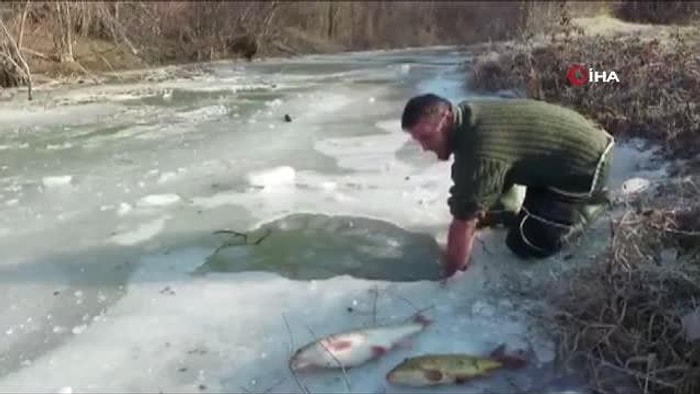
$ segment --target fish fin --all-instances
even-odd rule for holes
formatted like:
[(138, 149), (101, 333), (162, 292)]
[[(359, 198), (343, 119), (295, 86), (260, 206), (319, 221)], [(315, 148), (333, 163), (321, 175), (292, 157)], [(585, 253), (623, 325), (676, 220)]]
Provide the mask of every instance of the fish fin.
[(526, 367), (528, 364), (527, 358), (516, 355), (505, 355), (497, 359), (505, 368), (510, 369), (518, 369)]
[(327, 345), (326, 345), (329, 350), (338, 351), (342, 351), (351, 348), (353, 343), (351, 340), (343, 339), (335, 339), (327, 342)]
[(496, 348), (490, 353), (490, 357), (496, 359), (497, 359), (504, 356), (505, 355), (506, 343), (502, 344)]
[(419, 313), (412, 318), (413, 322), (420, 324), (426, 327), (432, 324), (433, 320), (426, 318), (423, 314)]
[(424, 370), (423, 372), (424, 376), (428, 381), (433, 382), (437, 382), (442, 381), (444, 377), (443, 373), (437, 370)]
[(383, 355), (387, 352), (387, 349), (385, 347), (379, 346), (372, 346), (371, 349), (372, 353), (375, 358), (379, 357)]
[(405, 349), (412, 349), (413, 345), (413, 341), (407, 337), (396, 342), (397, 347)]
[(306, 372), (312, 370), (313, 368), (312, 364), (306, 361), (302, 361), (294, 360), (294, 359), (289, 361), (289, 368), (294, 371), (301, 372)]
[(526, 367), (529, 363), (525, 354), (506, 354), (505, 350), (507, 345), (502, 344), (491, 352), (490, 356), (493, 360), (497, 361), (502, 364), (505, 368), (510, 369), (518, 369)]
[(464, 384), (468, 382), (472, 377), (468, 375), (456, 375), (455, 378), (455, 383), (458, 384)]

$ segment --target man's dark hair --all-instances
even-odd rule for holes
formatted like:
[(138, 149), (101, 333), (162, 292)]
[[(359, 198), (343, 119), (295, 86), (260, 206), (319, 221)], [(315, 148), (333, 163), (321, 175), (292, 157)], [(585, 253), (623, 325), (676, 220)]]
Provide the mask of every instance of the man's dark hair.
[(451, 104), (447, 99), (431, 93), (415, 96), (408, 101), (404, 109), (401, 120), (401, 127), (405, 130), (409, 129), (416, 125), (422, 118), (435, 114), (445, 105), (450, 106)]

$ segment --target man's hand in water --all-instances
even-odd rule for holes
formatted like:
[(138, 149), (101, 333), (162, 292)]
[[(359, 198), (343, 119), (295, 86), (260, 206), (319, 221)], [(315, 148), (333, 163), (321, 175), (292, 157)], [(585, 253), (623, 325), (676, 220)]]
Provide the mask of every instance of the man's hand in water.
[[(446, 285), (458, 282), (460, 277), (465, 273), (467, 267), (466, 265), (456, 270), (449, 272), (444, 268), (441, 276), (442, 277), (441, 282), (440, 280), (441, 285)], [(442, 267), (446, 267), (445, 265)]]
[(442, 262), (443, 272), (443, 281), (455, 277), (457, 273), (465, 271), (468, 267), (471, 259), (471, 252), (479, 220), (478, 217), (466, 221), (455, 219), (451, 223), (448, 235), (448, 241)]

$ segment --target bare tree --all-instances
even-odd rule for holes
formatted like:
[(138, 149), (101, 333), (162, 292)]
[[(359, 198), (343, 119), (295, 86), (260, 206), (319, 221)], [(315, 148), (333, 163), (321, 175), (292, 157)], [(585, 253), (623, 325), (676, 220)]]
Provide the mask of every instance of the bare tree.
[[(331, 1), (267, 2), (251, 1), (229, 2), (225, 1), (189, 2), (178, 1), (158, 2), (123, 2), (58, 0), (37, 3), (27, 17), (27, 31), (44, 35), (43, 39), (53, 40), (55, 53), (46, 55), (39, 52), (40, 48), (30, 48), (23, 45), (21, 35), (16, 36), (18, 50), (31, 56), (30, 60), (54, 60), (58, 62), (73, 62), (81, 68), (74, 46), (78, 40), (89, 43), (91, 39), (111, 41), (128, 56), (119, 59), (132, 59), (144, 65), (152, 63), (213, 60), (231, 55), (240, 55), (249, 59), (268, 48), (291, 54), (338, 49), (350, 50), (444, 44), (465, 44), (490, 38), (496, 40), (506, 38), (524, 24), (534, 24), (532, 5), (540, 1), (516, 2), (459, 2), (437, 1), (415, 2), (402, 1), (388, 2)], [(7, 2), (0, 4), (0, 8), (17, 15), (22, 8)], [(97, 56), (111, 69), (110, 61), (100, 52)], [(6, 57), (1, 58), (8, 68), (15, 69)], [(23, 69), (21, 59), (12, 56), (13, 60)], [(5, 40), (10, 55), (10, 41)]]
[[(5, 66), (1, 65), (4, 69), (4, 73), (8, 74), (8, 77), (14, 75), (14, 81), (4, 81), (7, 86), (27, 84), (28, 90), (28, 99), (33, 100), (31, 71), (21, 52), (21, 46), (23, 38), (25, 24), (29, 8), (29, 0), (24, 5), (21, 18), (20, 26), (16, 40), (12, 35), (5, 25), (4, 21), (0, 18), (0, 30), (2, 30), (2, 35), (0, 47), (0, 59), (2, 59)], [(10, 70), (6, 69), (9, 65)]]

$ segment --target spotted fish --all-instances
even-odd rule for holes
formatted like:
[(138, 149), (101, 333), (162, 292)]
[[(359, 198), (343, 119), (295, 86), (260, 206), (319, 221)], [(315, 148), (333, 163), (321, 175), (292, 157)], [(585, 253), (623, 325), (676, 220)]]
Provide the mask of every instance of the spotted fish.
[(525, 356), (505, 355), (505, 345), (501, 345), (487, 357), (480, 357), (464, 354), (444, 354), (424, 355), (406, 359), (390, 371), (386, 376), (386, 380), (392, 384), (418, 387), (451, 384), (463, 384), (475, 378), (487, 376), (494, 371), (503, 368), (513, 369), (526, 367), (527, 363)]

